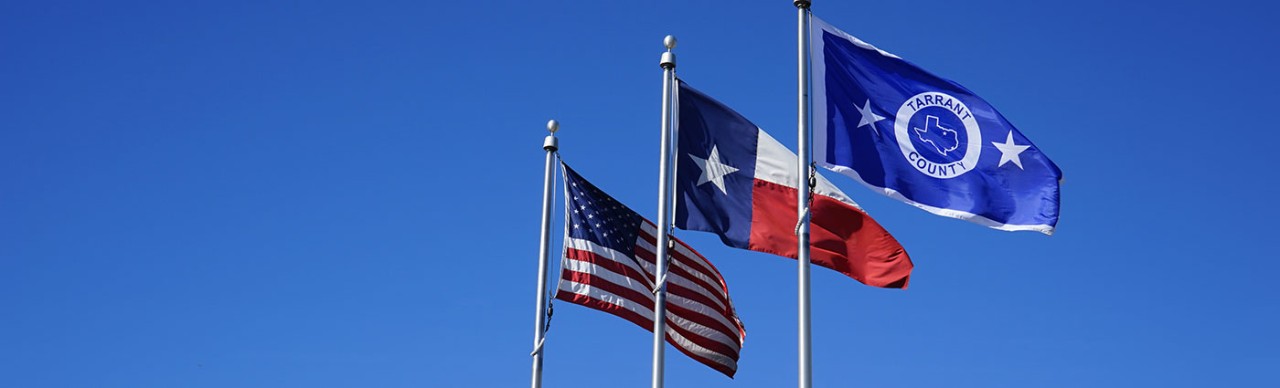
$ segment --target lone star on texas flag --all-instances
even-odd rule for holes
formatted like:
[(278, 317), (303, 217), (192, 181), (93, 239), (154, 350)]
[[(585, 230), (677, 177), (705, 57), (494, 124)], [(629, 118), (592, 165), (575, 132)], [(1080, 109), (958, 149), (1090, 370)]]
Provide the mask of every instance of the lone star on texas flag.
[(739, 171), (739, 169), (728, 165), (722, 162), (716, 146), (714, 144), (709, 156), (705, 159), (699, 158), (691, 154), (689, 155), (702, 171), (702, 173), (697, 184), (700, 185), (709, 182), (713, 183), (721, 192), (727, 195), (727, 192), (724, 181), (724, 176)]

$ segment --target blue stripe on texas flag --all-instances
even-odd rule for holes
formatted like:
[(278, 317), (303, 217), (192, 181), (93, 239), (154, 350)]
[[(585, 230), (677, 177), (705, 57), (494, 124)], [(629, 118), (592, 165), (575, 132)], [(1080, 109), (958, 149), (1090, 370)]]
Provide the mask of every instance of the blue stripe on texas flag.
[[(734, 111), (680, 81), (678, 95), (679, 134), (677, 144), (677, 197), (676, 226), (683, 229), (718, 233), (726, 245), (747, 249), (751, 230), (752, 212), (752, 189), (754, 182), (757, 149), (758, 127)], [(738, 169), (732, 173), (723, 175), (723, 190), (714, 182), (701, 182), (704, 172), (698, 161), (710, 158), (714, 147), (720, 163)]]

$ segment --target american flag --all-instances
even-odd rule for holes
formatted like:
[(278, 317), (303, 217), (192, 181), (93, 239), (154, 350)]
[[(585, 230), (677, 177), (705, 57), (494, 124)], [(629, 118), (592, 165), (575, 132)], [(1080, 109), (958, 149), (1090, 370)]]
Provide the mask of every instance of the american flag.
[[(609, 313), (632, 322), (652, 332), (655, 297), (652, 290), (656, 281), (655, 249), (657, 230), (656, 225), (620, 203), (585, 180), (566, 165), (562, 164), (566, 184), (567, 230), (561, 276), (555, 298)], [(666, 340), (686, 355), (731, 377), (735, 374), (745, 332), (729, 297), (725, 281), (713, 265), (686, 244), (674, 238), (667, 276)]]

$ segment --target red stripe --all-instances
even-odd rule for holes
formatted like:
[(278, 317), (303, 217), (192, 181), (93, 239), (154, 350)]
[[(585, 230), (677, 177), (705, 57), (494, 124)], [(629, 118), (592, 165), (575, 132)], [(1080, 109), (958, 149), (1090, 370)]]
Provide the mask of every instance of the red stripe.
[(690, 332), (686, 329), (681, 328), (680, 333), (688, 339), (701, 346), (715, 351), (719, 353), (732, 355), (736, 360), (738, 356), (738, 350), (741, 346), (740, 337), (738, 333), (727, 333), (722, 329), (716, 329), (724, 325), (714, 324), (707, 324), (706, 321), (710, 321), (714, 322), (714, 319), (696, 312), (674, 305), (669, 304), (667, 308), (670, 313), (681, 318), (697, 323), (710, 329), (719, 332), (732, 341), (736, 341), (737, 348), (731, 347), (727, 344), (695, 333)]
[(735, 366), (729, 366), (721, 364), (708, 358), (706, 358), (695, 353), (690, 350), (678, 345), (676, 345), (670, 334), (666, 333), (664, 336), (668, 343), (675, 345), (675, 348), (687, 356), (697, 361), (722, 373), (731, 378), (736, 374), (736, 365), (739, 358), (735, 355), (730, 357), (734, 362)]
[[(729, 291), (724, 278), (715, 267), (699, 253), (678, 239), (672, 237), (676, 242), (686, 248), (701, 261), (704, 265), (696, 268), (704, 268), (711, 271), (714, 276), (707, 275), (719, 284), (719, 289), (709, 285), (704, 281), (700, 279), (697, 282), (705, 288), (725, 306), (724, 315), (731, 318), (730, 320), (736, 327), (736, 331), (740, 337), (744, 336), (745, 330), (741, 323), (736, 317), (736, 312), (731, 302), (727, 296)], [(672, 255), (678, 260), (693, 261), (678, 250), (672, 250)]]
[[(590, 284), (607, 283), (617, 287), (618, 291), (614, 291), (613, 287), (599, 287), (629, 300), (640, 302), (649, 310), (653, 310), (653, 295), (646, 289), (642, 292), (592, 275), (566, 269), (561, 277), (572, 282)], [(639, 273), (627, 266), (588, 251), (582, 251), (571, 248), (565, 252), (567, 259), (593, 264), (607, 270), (617, 273), (642, 284), (646, 284), (644, 279), (637, 279)], [(716, 306), (708, 297), (674, 282), (667, 282), (667, 291), (673, 295), (688, 298), (704, 305), (724, 316), (724, 320), (734, 321), (732, 311), (725, 311)], [(709, 318), (695, 320), (690, 318), (705, 327), (715, 329), (731, 338), (739, 337), (739, 330), (734, 330), (726, 327), (716, 319)], [(591, 277), (591, 279), (584, 279), (570, 278), (570, 274), (580, 274), (584, 277)], [(674, 306), (668, 303), (668, 307)]]
[[(723, 277), (717, 272), (713, 273), (709, 273), (699, 270), (700, 266), (693, 265), (688, 261), (692, 260), (677, 250), (669, 250), (672, 258), (687, 267), (693, 268), (707, 278), (715, 279), (720, 285), (710, 283), (702, 278), (696, 276), (683, 267), (671, 265), (668, 267), (668, 271), (679, 275), (699, 285), (719, 300), (726, 306), (730, 304), (727, 298), (727, 288), (724, 284)], [(637, 258), (643, 260), (647, 263), (656, 265), (656, 253), (647, 249), (642, 249), (638, 244), (636, 252)], [(652, 236), (641, 234), (642, 237), (652, 245), (656, 244)], [(677, 240), (677, 243), (683, 245), (683, 243)]]
[[(834, 270), (870, 286), (890, 288), (906, 288), (913, 265), (905, 250), (883, 227), (861, 210), (827, 196), (815, 195), (811, 207), (812, 215), (810, 231), (811, 260), (815, 264)], [(748, 249), (793, 258), (797, 258), (797, 241), (794, 235), (797, 189), (757, 179), (753, 186), (751, 231)]]
[[(725, 306), (725, 311), (717, 311), (735, 326), (731, 331), (737, 334), (740, 344), (746, 330), (737, 318), (731, 301), (727, 298), (728, 290), (723, 277), (714, 266), (699, 253), (679, 239), (671, 237), (675, 243), (685, 248), (699, 259), (702, 263), (695, 263), (693, 259), (674, 249), (669, 250), (673, 259), (698, 270), (702, 274), (709, 278), (714, 279), (719, 283), (719, 289), (701, 278), (694, 276), (682, 268), (674, 266), (669, 267), (668, 271), (687, 279), (705, 289)], [(655, 264), (656, 253), (637, 247), (637, 257), (651, 264)], [(716, 305), (707, 302), (705, 295), (690, 290), (691, 294), (686, 295), (676, 294), (695, 300), (717, 310)], [(651, 245), (656, 246), (656, 236), (642, 229), (639, 236)], [(716, 328), (724, 328), (723, 324), (717, 324)], [(706, 269), (713, 272), (707, 274)], [(697, 297), (689, 297), (695, 294)], [(673, 282), (668, 285), (676, 284)]]
[(589, 285), (600, 289), (637, 304), (650, 310), (654, 309), (654, 301), (651, 295), (644, 291), (638, 290), (614, 283), (590, 273), (566, 270), (562, 271), (561, 279), (572, 282)]
[[(685, 255), (678, 250), (670, 249), (671, 254), (675, 260), (697, 272), (702, 274), (709, 278), (722, 279), (722, 275), (701, 255), (682, 241), (673, 237), (672, 239), (678, 245), (682, 246), (695, 254), (702, 262), (696, 262), (694, 258), (689, 257)], [(656, 236), (642, 231), (638, 236), (652, 246), (657, 247)], [(710, 288), (719, 291), (716, 287)], [(709, 271), (703, 268), (709, 268)], [(643, 250), (648, 251), (648, 248)]]
[[(669, 250), (671, 256), (674, 261), (678, 262), (702, 275), (702, 277), (696, 276), (688, 270), (679, 266), (670, 265), (668, 271), (690, 280), (706, 290), (723, 305), (731, 309), (731, 304), (728, 298), (728, 289), (723, 277), (714, 266), (695, 250), (677, 238), (671, 238), (678, 246), (682, 246), (699, 259), (694, 259), (675, 249)], [(637, 258), (644, 260), (648, 263), (655, 264), (656, 253), (645, 248), (641, 248), (638, 243), (636, 253)], [(651, 245), (656, 246), (656, 237), (648, 232), (642, 231), (639, 236)], [(703, 278), (715, 279), (716, 284), (710, 283)]]
[(653, 280), (645, 273), (640, 272), (629, 266), (591, 251), (581, 250), (573, 248), (568, 248), (565, 255), (567, 259), (583, 262), (591, 263), (615, 273), (632, 279), (649, 287)]
[[(690, 266), (700, 273), (706, 274), (709, 277), (722, 278), (715, 266), (689, 245), (678, 238), (673, 236), (671, 239), (678, 247), (684, 247), (696, 257), (690, 257), (685, 255), (678, 250), (673, 249), (673, 254), (679, 254), (682, 263)], [(648, 228), (641, 228), (639, 236), (652, 245), (656, 247), (656, 240), (657, 230), (656, 227), (651, 230)], [(654, 226), (650, 223), (649, 226)]]
[[(627, 289), (592, 276), (589, 274), (567, 271), (566, 275), (561, 278), (574, 282), (589, 285), (644, 306), (652, 310), (653, 301), (649, 300), (638, 300), (628, 296)], [(697, 334), (684, 327), (677, 325), (668, 318), (668, 326), (687, 340), (697, 345), (719, 354), (724, 355), (735, 360), (739, 357), (738, 350), (726, 344)], [(597, 309), (631, 320), (626, 315), (641, 316), (634, 312), (614, 304), (602, 301), (602, 305)], [(694, 322), (709, 318), (675, 306), (668, 306), (668, 311), (672, 314)], [(556, 294), (556, 299), (564, 299), (569, 295), (578, 295), (573, 293), (562, 290)], [(647, 328), (652, 332), (651, 319), (646, 318), (645, 321), (651, 325)], [(726, 335), (731, 338), (736, 338), (737, 335)]]
[(709, 277), (717, 280), (718, 284), (724, 295), (728, 295), (727, 285), (724, 281), (723, 277), (715, 266), (702, 255), (680, 240), (672, 237), (679, 244), (689, 250), (696, 258), (687, 257), (686, 255), (678, 250), (674, 250), (673, 253), (679, 259), (685, 260), (699, 264), (695, 267), (702, 273), (706, 273), (710, 271)]
[[(610, 303), (589, 297), (585, 295), (564, 292), (560, 292), (556, 294), (556, 299), (611, 313), (635, 324), (651, 332), (653, 324), (652, 320), (628, 310), (622, 309)], [(671, 344), (683, 354), (732, 378), (736, 372), (736, 367), (727, 366), (694, 353), (675, 342), (669, 333), (664, 333), (666, 341)], [(737, 363), (738, 356), (730, 357)]]
[[(742, 329), (736, 319), (731, 305), (726, 303), (727, 309), (720, 309), (715, 305), (704, 295), (673, 282), (668, 282), (668, 290), (671, 294), (696, 301), (703, 304), (723, 317), (727, 321), (740, 326), (736, 328), (727, 327), (719, 321), (701, 314), (697, 317), (685, 317), (685, 318), (718, 331), (730, 338), (736, 338), (740, 341)], [(566, 252), (566, 259), (590, 263), (638, 282), (645, 285), (645, 279), (638, 279), (639, 273), (631, 268), (592, 252), (569, 248)], [(562, 278), (579, 283), (595, 285), (607, 282), (611, 287), (601, 287), (621, 297), (641, 303), (647, 308), (653, 310), (652, 293), (636, 291), (632, 288), (624, 286), (599, 278), (592, 277), (599, 280), (586, 281), (568, 278), (569, 274), (575, 274), (580, 273), (566, 269)], [(669, 308), (676, 305), (668, 303)], [(614, 287), (619, 291), (615, 292)]]
[[(668, 293), (698, 302), (708, 307), (718, 315), (725, 318), (725, 321), (734, 322), (732, 311), (721, 310), (714, 305), (708, 304), (709, 300), (703, 295), (674, 283), (668, 283)], [(708, 317), (708, 323), (703, 325), (721, 332), (731, 338), (737, 338), (740, 332), (732, 327), (728, 327), (719, 321), (712, 318)], [(669, 303), (667, 307), (680, 307)], [(695, 313), (695, 312), (689, 309), (690, 313)]]
[[(701, 270), (698, 272), (705, 275), (710, 279), (714, 280), (717, 284), (711, 284), (702, 279), (698, 279), (699, 283), (711, 293), (715, 297), (727, 306), (732, 305), (727, 297), (728, 293), (727, 286), (722, 275), (708, 262), (699, 254), (691, 248), (689, 248), (690, 252), (702, 259), (712, 272), (709, 274)], [(687, 262), (693, 260), (677, 250), (672, 250), (673, 257), (678, 261)], [(697, 269), (703, 267), (693, 267)]]
[[(680, 267), (673, 266), (669, 266), (668, 269), (669, 274), (673, 274), (681, 277), (707, 290), (709, 294), (716, 298), (721, 303), (718, 305), (731, 306), (730, 302), (720, 294), (720, 290), (715, 288), (703, 279), (694, 276), (684, 269)], [(636, 253), (637, 258), (651, 264), (655, 264), (656, 254), (652, 252), (640, 249)], [(717, 304), (708, 303), (704, 303), (714, 308)], [(703, 299), (707, 297), (704, 295), (700, 295)]]
[[(560, 279), (592, 286), (642, 306), (652, 311), (654, 307), (654, 302), (650, 295), (609, 281), (588, 273), (564, 270)], [(722, 354), (731, 354), (733, 359), (737, 359), (737, 350), (730, 348), (725, 344), (699, 335), (683, 327), (672, 324), (672, 328), (689, 340), (694, 343)], [(715, 330), (723, 325), (716, 324), (714, 319), (673, 304), (668, 303), (668, 311), (675, 315)], [(610, 303), (610, 308), (604, 311), (618, 315), (618, 311), (630, 311)], [(738, 333), (724, 333), (726, 337), (733, 339), (740, 338)], [(557, 292), (557, 296), (568, 293), (562, 290)]]

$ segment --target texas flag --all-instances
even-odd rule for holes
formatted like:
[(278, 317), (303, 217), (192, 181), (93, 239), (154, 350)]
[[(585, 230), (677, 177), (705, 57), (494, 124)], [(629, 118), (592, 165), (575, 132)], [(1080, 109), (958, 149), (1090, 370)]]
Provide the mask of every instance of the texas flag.
[[(755, 125), (728, 107), (680, 82), (678, 95), (677, 206), (676, 226), (683, 229), (716, 233), (726, 245), (793, 258), (797, 258), (797, 184), (803, 181), (797, 177), (796, 155)], [(832, 269), (868, 285), (889, 288), (906, 288), (913, 265), (903, 247), (884, 229), (847, 196), (820, 175), (816, 175), (810, 231), (811, 262)]]

